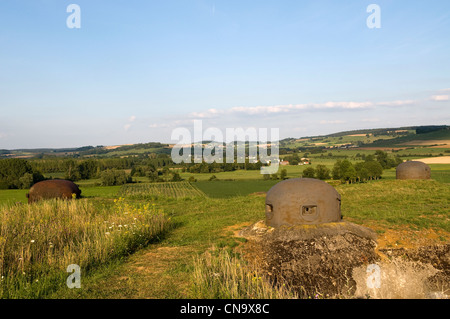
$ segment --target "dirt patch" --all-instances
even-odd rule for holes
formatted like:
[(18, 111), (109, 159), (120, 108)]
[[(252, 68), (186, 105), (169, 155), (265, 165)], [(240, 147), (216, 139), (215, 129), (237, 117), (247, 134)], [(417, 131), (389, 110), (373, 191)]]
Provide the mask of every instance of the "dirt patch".
[(225, 227), (223, 230), (224, 234), (226, 235), (231, 232), (232, 232), (234, 237), (240, 237), (239, 234), (242, 229), (250, 226), (252, 224), (249, 222), (244, 222), (242, 223), (241, 223)]
[(359, 147), (354, 149), (359, 150), (380, 150), (384, 151), (399, 150), (403, 150), (407, 148), (408, 147)]
[(105, 150), (113, 150), (119, 148), (123, 146), (129, 146), (134, 144), (123, 144), (123, 145), (107, 146), (104, 147)]
[(450, 164), (450, 156), (442, 156), (438, 157), (434, 157), (418, 159), (415, 159), (415, 161), (419, 161), (424, 163), (427, 164)]
[(377, 242), (378, 242), (377, 249), (402, 248), (417, 248), (423, 246), (429, 246), (450, 243), (450, 234), (442, 230), (427, 229), (413, 230), (406, 226), (398, 226), (394, 229), (386, 229), (385, 227), (377, 226), (371, 226), (378, 234)]
[(403, 145), (422, 146), (428, 146), (435, 145), (432, 147), (441, 148), (446, 148), (450, 147), (450, 140), (415, 140), (407, 142), (400, 144)]
[(261, 197), (265, 197), (267, 193), (268, 192), (255, 192), (248, 195), (252, 196)]

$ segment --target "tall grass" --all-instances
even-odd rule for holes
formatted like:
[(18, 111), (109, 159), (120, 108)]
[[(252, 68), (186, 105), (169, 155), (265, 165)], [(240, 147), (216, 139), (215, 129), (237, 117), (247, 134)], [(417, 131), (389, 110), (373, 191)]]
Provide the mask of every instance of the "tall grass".
[(170, 221), (163, 213), (154, 206), (144, 205), (133, 205), (126, 203), (122, 199), (117, 201), (111, 207), (97, 206), (87, 200), (67, 201), (57, 200), (41, 202), (31, 205), (0, 206), (0, 298), (43, 298), (46, 294), (66, 286), (67, 270), (68, 265), (75, 264), (81, 266), (82, 275), (99, 265), (120, 257), (125, 256), (155, 239), (168, 229)]
[(201, 257), (197, 257), (194, 262), (192, 290), (194, 298), (209, 299), (287, 299), (298, 298), (298, 296), (283, 284), (274, 285), (263, 275), (258, 271), (256, 266), (250, 265), (239, 258), (231, 254), (226, 250), (207, 252)]

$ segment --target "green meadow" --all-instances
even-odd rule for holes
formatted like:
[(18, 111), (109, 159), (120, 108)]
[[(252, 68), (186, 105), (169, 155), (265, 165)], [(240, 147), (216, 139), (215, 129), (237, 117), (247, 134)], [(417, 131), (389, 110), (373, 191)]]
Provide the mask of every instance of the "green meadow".
[[(245, 257), (246, 240), (235, 236), (237, 231), (265, 218), (265, 193), (279, 181), (281, 170), (286, 170), (286, 178), (300, 178), (306, 168), (322, 165), (332, 169), (337, 160), (347, 159), (354, 164), (375, 153), (373, 149), (338, 148), (342, 144), (359, 142), (379, 145), (391, 156), (400, 156), (402, 160), (448, 155), (449, 149), (437, 148), (427, 145), (403, 145), (425, 137), (436, 140), (448, 140), (448, 133), (433, 132), (421, 135), (411, 134), (406, 136), (358, 134), (309, 138), (284, 142), (282, 159), (295, 153), (309, 158), (312, 165), (288, 165), (279, 167), (277, 178), (264, 179), (259, 170), (240, 170), (212, 173), (195, 173), (183, 172), (181, 167), (170, 167), (163, 179), (150, 184), (148, 174), (135, 174), (129, 184), (113, 186), (102, 186), (101, 175), (76, 182), (82, 191), (80, 200), (67, 202), (54, 200), (28, 205), (26, 196), (28, 189), (0, 190), (0, 297), (5, 298), (214, 298), (310, 298), (314, 296), (299, 295), (285, 286), (272, 284)], [(432, 235), (433, 243), (448, 243), (450, 239), (450, 164), (431, 164), (431, 180), (400, 181), (395, 179), (395, 168), (384, 169), (381, 179), (349, 184), (336, 180), (327, 180), (341, 195), (342, 215), (344, 220), (372, 228), (380, 235), (401, 232), (408, 234), (402, 239), (394, 237), (390, 245), (395, 245)], [(78, 264), (82, 269), (81, 289), (69, 289), (66, 284), (67, 268), (71, 264)], [(112, 149), (112, 155), (126, 156), (136, 151), (131, 147)], [(46, 173), (44, 177), (65, 178), (66, 172)], [(182, 181), (172, 182), (166, 177), (177, 171)], [(135, 155), (141, 156), (150, 150), (142, 148)], [(306, 151), (296, 152), (294, 147), (306, 147)], [(324, 151), (317, 148), (322, 146), (334, 146)], [(308, 147), (315, 147), (314, 152), (309, 151)], [(167, 151), (161, 147), (158, 152)]]
[[(218, 173), (218, 180), (211, 181), (199, 178), (198, 182), (148, 183), (139, 183), (122, 186), (81, 186), (83, 199), (61, 207), (56, 203), (43, 203), (28, 209), (25, 203), (27, 190), (0, 190), (2, 221), (2, 238), (7, 238), (11, 232), (35, 234), (16, 237), (13, 250), (3, 239), (2, 253), (11, 257), (3, 260), (2, 273), (9, 280), (3, 281), (2, 294), (5, 298), (213, 298), (283, 298), (287, 296), (301, 297), (282, 287), (272, 287), (263, 278), (255, 284), (254, 275), (257, 271), (249, 265), (242, 269), (235, 267), (247, 263), (237, 251), (246, 241), (234, 236), (234, 231), (264, 218), (264, 193), (281, 180), (264, 180), (252, 170), (232, 174)], [(439, 232), (442, 243), (450, 239), (449, 210), (450, 191), (449, 182), (450, 165), (437, 165), (432, 165), (432, 180), (422, 181), (395, 181), (395, 169), (385, 170), (382, 180), (360, 183), (335, 185), (342, 197), (342, 213), (345, 220), (386, 231), (401, 227), (413, 230), (432, 229)], [(139, 231), (147, 237), (143, 244), (140, 237), (130, 237), (118, 231), (116, 241), (104, 241), (104, 233), (110, 233), (104, 222), (129, 225), (134, 218), (143, 218), (139, 214), (148, 210), (149, 218), (160, 212), (159, 222), (168, 224), (158, 231), (150, 226), (150, 221), (142, 220)], [(58, 242), (61, 248), (69, 241), (58, 232), (52, 234), (52, 229), (68, 227), (87, 227), (83, 232), (91, 233), (78, 242), (83, 252), (81, 256), (74, 252), (68, 255), (64, 250), (54, 252), (50, 261), (41, 257), (48, 244)], [(63, 279), (67, 277), (62, 263), (56, 263), (62, 257), (65, 263), (82, 263), (85, 269), (82, 289), (68, 289)], [(64, 224), (70, 221), (62, 218), (54, 227), (42, 228), (44, 221), (54, 214), (70, 214), (81, 223)], [(28, 267), (29, 277), (13, 271), (15, 259), (24, 258), (37, 261)], [(207, 280), (211, 274), (224, 272), (225, 283)], [(302, 167), (287, 167), (289, 177), (299, 177)], [(123, 246), (116, 254), (107, 254), (109, 248)], [(248, 287), (231, 293), (226, 287)], [(148, 271), (140, 271), (142, 263), (148, 264)], [(40, 245), (35, 247), (29, 242), (33, 240)], [(233, 176), (236, 180), (225, 180), (225, 176), (229, 178)], [(17, 218), (6, 217), (17, 214)], [(31, 229), (41, 229), (34, 233)], [(26, 252), (22, 258), (20, 251)]]

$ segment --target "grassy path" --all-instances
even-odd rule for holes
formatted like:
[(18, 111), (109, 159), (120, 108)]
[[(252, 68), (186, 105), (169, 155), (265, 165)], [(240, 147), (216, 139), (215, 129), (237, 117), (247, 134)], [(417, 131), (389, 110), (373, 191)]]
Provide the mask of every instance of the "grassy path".
[(129, 257), (125, 262), (111, 266), (99, 274), (82, 281), (82, 289), (74, 290), (64, 292), (68, 295), (61, 296), (60, 292), (53, 297), (57, 298), (83, 298), (106, 299), (170, 299), (189, 298), (189, 270), (192, 266), (191, 263), (196, 252), (194, 248), (186, 246), (182, 247), (172, 247), (161, 245), (155, 245), (140, 251)]
[(251, 195), (244, 197), (234, 197), (228, 206), (223, 204), (223, 199), (208, 199), (197, 201), (169, 201), (164, 203), (164, 209), (171, 216), (174, 227), (160, 243), (152, 245), (133, 254), (126, 259), (111, 265), (93, 275), (82, 279), (82, 289), (76, 289), (60, 291), (54, 294), (53, 298), (102, 298), (106, 299), (129, 298), (156, 298), (160, 299), (173, 298), (194, 298), (190, 294), (191, 276), (193, 268), (194, 258), (214, 245), (218, 247), (226, 247), (231, 249), (242, 243), (235, 238), (233, 230), (228, 230), (229, 226), (246, 224), (262, 219), (264, 215), (264, 197)]

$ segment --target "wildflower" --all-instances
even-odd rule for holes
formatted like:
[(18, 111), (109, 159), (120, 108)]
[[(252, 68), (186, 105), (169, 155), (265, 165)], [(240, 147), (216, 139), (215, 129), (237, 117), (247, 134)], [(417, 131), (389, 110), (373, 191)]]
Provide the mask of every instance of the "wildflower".
[(31, 243), (34, 243), (35, 241), (36, 240), (31, 240)]

